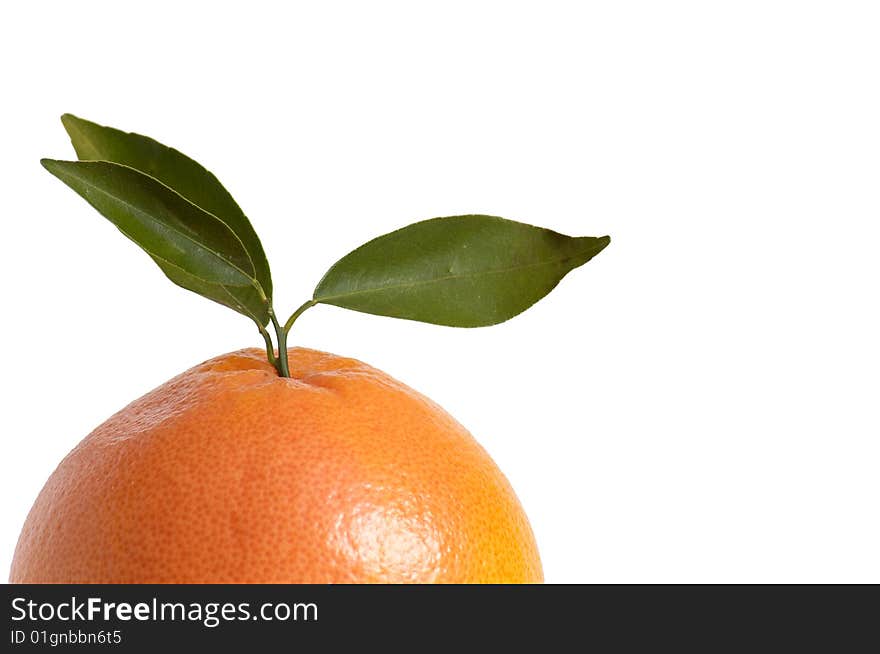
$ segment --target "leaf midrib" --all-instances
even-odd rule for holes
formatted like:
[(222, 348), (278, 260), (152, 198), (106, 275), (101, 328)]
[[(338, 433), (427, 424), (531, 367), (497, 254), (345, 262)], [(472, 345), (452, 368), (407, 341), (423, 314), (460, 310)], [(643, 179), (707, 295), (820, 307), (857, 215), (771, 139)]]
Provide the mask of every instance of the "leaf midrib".
[[(249, 280), (264, 295), (261, 286), (255, 278), (256, 270), (252, 276), (214, 250), (197, 241), (185, 233), (162, 221), (158, 221), (170, 231), (189, 241), (210, 254), (220, 261), (236, 270)], [(131, 209), (139, 215), (152, 219), (150, 214), (118, 196), (105, 190), (73, 172), (67, 173), (89, 187)], [(226, 223), (215, 216), (205, 211), (178, 193), (177, 195), (204, 214), (220, 222), (242, 246), (243, 250), (253, 266), (253, 262), (240, 240)], [(161, 184), (162, 182), (138, 170), (119, 163), (101, 160), (96, 161), (126, 168), (139, 173)], [(194, 275), (207, 283), (223, 285), (222, 283), (213, 281)], [(164, 258), (151, 250), (143, 248), (152, 255), (156, 256), (164, 261)], [(127, 237), (132, 238), (122, 227), (116, 225)], [(170, 192), (177, 192), (163, 184)]]
[(473, 277), (494, 275), (563, 263), (577, 257), (576, 255), (556, 259), (541, 261), (533, 263), (471, 273), (452, 274), (420, 281), (398, 283), (384, 286), (358, 290), (346, 293), (329, 296), (315, 297), (314, 299), (320, 302), (379, 292), (387, 290), (396, 290), (421, 286), (436, 283)]

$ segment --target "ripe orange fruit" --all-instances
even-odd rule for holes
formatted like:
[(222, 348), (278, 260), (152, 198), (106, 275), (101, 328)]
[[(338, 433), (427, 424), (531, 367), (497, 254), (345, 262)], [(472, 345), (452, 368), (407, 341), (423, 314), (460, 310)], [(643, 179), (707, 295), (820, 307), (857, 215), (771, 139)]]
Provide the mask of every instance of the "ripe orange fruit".
[(541, 582), (542, 570), (534, 538), (526, 517), (507, 480), (471, 435), (439, 406), (384, 373), (355, 360), (294, 347), (289, 352), (292, 378), (281, 378), (261, 350), (248, 349), (223, 355), (190, 369), (127, 406), (95, 430), (64, 459), (48, 481), (27, 518), (13, 559), (10, 582), (138, 583)]

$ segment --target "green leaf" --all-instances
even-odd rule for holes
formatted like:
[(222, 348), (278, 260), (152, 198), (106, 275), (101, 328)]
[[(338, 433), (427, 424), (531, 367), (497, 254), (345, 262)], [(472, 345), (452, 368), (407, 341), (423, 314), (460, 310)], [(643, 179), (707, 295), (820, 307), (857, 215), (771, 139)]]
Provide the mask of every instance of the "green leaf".
[(46, 169), (78, 193), (128, 237), (159, 262), (165, 263), (205, 283), (236, 287), (258, 287), (253, 265), (242, 243), (229, 227), (218, 218), (202, 210), (157, 180), (132, 168), (106, 161), (78, 162), (43, 159), (42, 163)]
[(66, 113), (61, 119), (80, 160), (104, 160), (128, 166), (155, 178), (194, 204), (223, 221), (239, 238), (253, 263), (256, 278), (269, 301), (272, 297), (272, 282), (269, 266), (261, 243), (251, 224), (236, 202), (215, 176), (200, 164), (175, 149), (166, 146), (148, 137), (100, 125)]
[(314, 301), (368, 313), (459, 327), (478, 327), (500, 323), (520, 313), (550, 292), (569, 271), (587, 262), (609, 244), (610, 237), (570, 237), (550, 230), (491, 216), (465, 215), (431, 219), (416, 223), (375, 239), (356, 249), (334, 264), (317, 286), (313, 295)]
[(270, 320), (269, 309), (269, 303), (259, 290), (251, 286), (228, 286), (206, 282), (165, 261), (152, 257), (168, 278), (177, 285), (234, 310), (250, 318), (262, 326), (266, 326)]

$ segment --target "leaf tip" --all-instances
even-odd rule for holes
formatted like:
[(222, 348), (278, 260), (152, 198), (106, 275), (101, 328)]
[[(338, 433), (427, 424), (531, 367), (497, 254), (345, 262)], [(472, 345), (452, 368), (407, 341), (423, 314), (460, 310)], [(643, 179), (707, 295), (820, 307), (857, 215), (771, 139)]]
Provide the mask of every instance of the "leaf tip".
[(63, 113), (60, 118), (62, 124), (66, 130), (68, 130), (77, 123), (83, 122), (82, 120), (76, 116), (70, 113)]
[(604, 236), (598, 237), (588, 236), (578, 237), (574, 240), (581, 243), (585, 250), (591, 253), (589, 257), (593, 257), (606, 248), (611, 243), (611, 238), (608, 234)]
[(91, 122), (76, 115), (69, 112), (66, 112), (61, 115), (60, 119), (62, 123), (66, 125), (72, 123), (84, 123)]

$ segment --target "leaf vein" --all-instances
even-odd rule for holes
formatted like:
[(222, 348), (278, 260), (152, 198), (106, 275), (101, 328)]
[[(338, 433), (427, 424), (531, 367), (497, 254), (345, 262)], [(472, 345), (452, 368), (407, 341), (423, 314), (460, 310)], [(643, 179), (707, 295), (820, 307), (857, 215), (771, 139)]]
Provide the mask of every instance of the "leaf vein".
[[(237, 271), (242, 274), (245, 278), (249, 279), (251, 284), (258, 285), (257, 280), (250, 274), (243, 270), (233, 262), (227, 259), (217, 251), (199, 242), (185, 233), (162, 221), (158, 221), (167, 229), (196, 246)], [(128, 208), (135, 213), (148, 219), (152, 219), (149, 213), (128, 202), (116, 195), (92, 183), (83, 177), (69, 171), (68, 174), (90, 188), (110, 198)], [(232, 231), (227, 224), (212, 214), (206, 212), (196, 205), (190, 203), (192, 206), (209, 216), (221, 222), (226, 229)], [(116, 226), (131, 239), (130, 234), (124, 229), (118, 225)], [(112, 162), (106, 162), (134, 170), (136, 170), (120, 164), (116, 164)], [(246, 251), (244, 251), (253, 266), (253, 263)], [(240, 244), (240, 239), (233, 233), (233, 235)], [(156, 254), (152, 252), (145, 247), (143, 248), (152, 254)], [(153, 179), (149, 175), (135, 171)], [(208, 283), (218, 283), (205, 280)], [(139, 246), (143, 247), (139, 242)]]
[(503, 268), (436, 277), (431, 279), (409, 282), (405, 282), (356, 290), (329, 296), (313, 297), (320, 302), (345, 298), (357, 295), (362, 295), (390, 290), (397, 290), (455, 280), (477, 277), (494, 275), (563, 263), (577, 257), (573, 255), (557, 259), (547, 260), (521, 265), (511, 266)]

